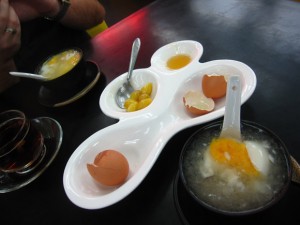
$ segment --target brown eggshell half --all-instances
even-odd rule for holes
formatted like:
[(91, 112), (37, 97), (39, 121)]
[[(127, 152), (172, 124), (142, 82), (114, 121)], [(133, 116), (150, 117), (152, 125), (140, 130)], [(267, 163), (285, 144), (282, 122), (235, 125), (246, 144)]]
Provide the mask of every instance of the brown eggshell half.
[(98, 182), (104, 185), (111, 186), (115, 186), (124, 183), (129, 173), (129, 165), (127, 160), (124, 155), (117, 151), (113, 150), (105, 150), (96, 155), (93, 164), (87, 164), (87, 167), (88, 171), (93, 178)]
[(203, 92), (206, 97), (215, 99), (223, 97), (226, 95), (227, 82), (224, 76), (222, 75), (209, 75), (205, 74), (202, 79), (202, 88)]

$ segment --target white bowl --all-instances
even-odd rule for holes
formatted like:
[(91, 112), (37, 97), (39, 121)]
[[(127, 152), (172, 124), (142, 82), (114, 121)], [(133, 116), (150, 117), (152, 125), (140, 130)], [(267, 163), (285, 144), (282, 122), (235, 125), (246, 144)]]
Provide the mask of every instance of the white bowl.
[[(126, 79), (126, 72), (107, 85), (100, 97), (100, 109), (108, 116), (119, 119), (119, 122), (100, 130), (88, 138), (74, 151), (67, 164), (64, 173), (63, 181), (66, 194), (73, 203), (80, 207), (88, 209), (97, 209), (109, 206), (123, 199), (139, 185), (146, 176), (154, 164), (168, 140), (176, 133), (186, 128), (211, 121), (224, 115), (225, 107), (225, 97), (216, 101), (216, 108), (211, 112), (201, 116), (193, 116), (186, 111), (182, 99), (186, 92), (192, 90), (201, 90), (202, 75), (215, 73), (229, 76), (233, 74), (241, 76), (242, 85), (242, 94), (241, 99), (242, 103), (246, 102), (253, 93), (256, 87), (256, 76), (252, 69), (242, 62), (231, 60), (217, 60), (200, 64), (199, 59), (203, 51), (201, 44), (194, 41), (183, 41), (169, 44), (159, 49), (151, 59), (151, 66), (147, 68), (134, 70), (132, 81), (133, 86), (138, 89), (149, 82), (153, 83), (152, 103), (147, 107), (141, 110), (133, 112), (127, 112), (123, 109), (118, 108), (114, 96), (118, 88)], [(95, 156), (101, 151), (112, 148), (124, 154), (129, 163), (130, 169), (129, 175), (125, 183), (117, 187), (108, 187), (98, 184), (88, 173), (86, 164), (93, 162)], [(190, 64), (178, 70), (169, 71), (163, 62), (177, 50), (192, 54), (194, 58)]]
[(191, 64), (198, 63), (199, 60), (203, 53), (203, 46), (198, 42), (190, 40), (184, 40), (182, 41), (174, 42), (166, 45), (158, 49), (153, 55), (151, 59), (151, 66), (152, 66), (154, 70), (168, 74), (172, 74), (178, 72), (178, 70), (182, 70), (186, 67), (183, 67), (177, 70), (171, 69), (166, 66), (167, 65), (167, 61), (173, 56), (182, 54), (183, 55), (187, 55), (191, 58), (191, 62), (186, 66), (190, 66)]

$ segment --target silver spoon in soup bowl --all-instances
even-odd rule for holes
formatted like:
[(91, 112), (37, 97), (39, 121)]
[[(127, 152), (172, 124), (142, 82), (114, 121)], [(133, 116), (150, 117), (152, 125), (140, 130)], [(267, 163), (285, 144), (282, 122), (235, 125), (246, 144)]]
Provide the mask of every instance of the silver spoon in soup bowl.
[(131, 84), (130, 81), (132, 74), (132, 73), (137, 57), (140, 47), (141, 43), (139, 38), (136, 38), (134, 42), (133, 42), (130, 60), (129, 66), (129, 70), (127, 76), (126, 82), (123, 83), (123, 84), (118, 90), (115, 96), (115, 99), (117, 104), (120, 108), (124, 109), (124, 105), (125, 101), (129, 98), (134, 89)]

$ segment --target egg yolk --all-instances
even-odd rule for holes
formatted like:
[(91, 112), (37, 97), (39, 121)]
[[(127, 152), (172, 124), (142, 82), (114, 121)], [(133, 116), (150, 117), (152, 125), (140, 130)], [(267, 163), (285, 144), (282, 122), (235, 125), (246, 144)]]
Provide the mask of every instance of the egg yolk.
[(256, 169), (252, 163), (248, 154), (247, 148), (246, 147), (244, 143), (241, 143), (235, 140), (227, 138), (219, 138), (213, 140), (210, 145), (210, 153), (213, 159), (222, 164), (238, 170), (249, 176), (258, 176), (260, 173)]

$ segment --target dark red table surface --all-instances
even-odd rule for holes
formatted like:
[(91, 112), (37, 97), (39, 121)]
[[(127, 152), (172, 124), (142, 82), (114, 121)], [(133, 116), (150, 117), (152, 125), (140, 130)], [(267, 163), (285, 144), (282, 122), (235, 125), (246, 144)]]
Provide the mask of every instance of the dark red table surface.
[[(67, 198), (63, 186), (63, 174), (66, 163), (78, 145), (95, 132), (117, 122), (103, 114), (99, 106), (99, 99), (102, 91), (110, 81), (127, 71), (132, 42), (136, 37), (140, 37), (142, 44), (135, 68), (149, 68), (152, 54), (160, 47), (171, 42), (182, 40), (196, 40), (204, 46), (204, 52), (200, 62), (205, 62), (218, 59), (234, 59), (245, 63), (253, 69), (257, 77), (257, 87), (250, 99), (242, 106), (241, 113), (243, 119), (254, 121), (269, 128), (279, 135), (295, 158), (300, 162), (300, 97), (300, 3), (288, 0), (255, 0), (249, 1), (223, 0), (187, 0), (183, 1), (169, 0), (158, 0), (106, 30), (89, 42), (80, 44), (86, 54), (86, 58), (95, 61), (100, 67), (102, 75), (99, 81), (92, 91), (74, 103), (63, 107), (51, 108), (40, 105), (37, 98), (39, 87), (37, 82), (23, 79), (20, 83), (0, 94), (0, 111), (13, 108), (23, 110), (29, 117), (48, 116), (60, 122), (64, 132), (63, 142), (59, 154), (47, 170), (37, 179), (28, 185), (18, 190), (0, 195), (0, 212), (1, 224), (90, 224), (173, 224), (273, 224), (300, 224), (299, 214), (300, 186), (292, 184), (283, 199), (273, 207), (265, 212), (248, 217), (233, 218), (215, 215), (191, 204), (181, 185), (176, 183), (176, 177), (180, 152), (187, 138), (203, 125), (195, 126), (177, 133), (166, 145), (154, 166), (139, 187), (123, 200), (107, 208), (95, 210), (88, 210), (77, 207)], [(178, 213), (176, 205), (178, 199), (185, 218)], [(175, 182), (179, 194), (174, 197), (173, 188)]]

